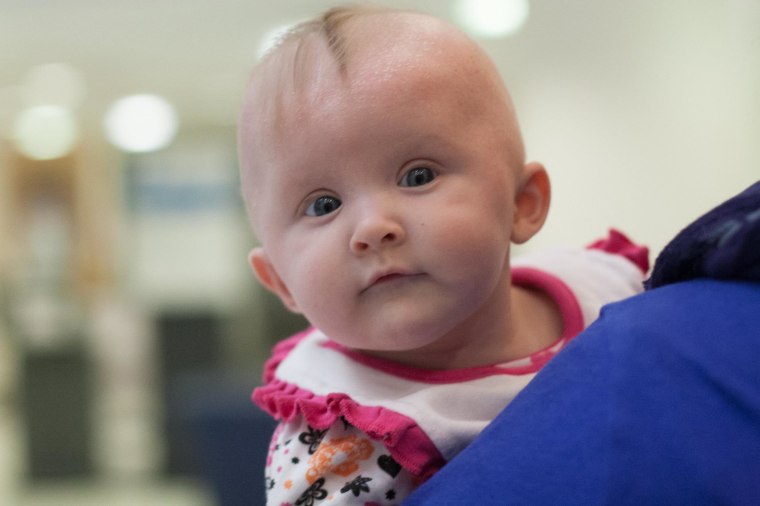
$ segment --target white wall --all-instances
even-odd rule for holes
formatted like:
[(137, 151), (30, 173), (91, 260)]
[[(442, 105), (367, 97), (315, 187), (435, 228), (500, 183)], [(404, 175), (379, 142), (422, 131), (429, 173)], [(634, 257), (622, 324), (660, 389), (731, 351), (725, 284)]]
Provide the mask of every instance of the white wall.
[(511, 88), (522, 120), (529, 156), (547, 164), (554, 184), (554, 203), (546, 227), (528, 248), (549, 244), (584, 242), (603, 233), (609, 225), (618, 227), (651, 247), (654, 256), (678, 230), (705, 211), (760, 178), (760, 3), (747, 0), (717, 2), (678, 0), (667, 1), (608, 2), (590, 1), (532, 1), (532, 18), (523, 32), (497, 50), (495, 43), (486, 43), (489, 50), (498, 51), (500, 67)]

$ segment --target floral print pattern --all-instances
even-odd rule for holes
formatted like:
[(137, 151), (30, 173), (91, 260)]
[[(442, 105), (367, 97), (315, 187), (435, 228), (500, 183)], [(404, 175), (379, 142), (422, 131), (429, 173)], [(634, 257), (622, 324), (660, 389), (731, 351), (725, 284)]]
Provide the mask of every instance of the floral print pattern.
[(363, 438), (351, 433), (351, 435), (325, 441), (309, 460), (310, 466), (306, 476), (308, 481), (312, 482), (318, 477), (330, 472), (347, 477), (359, 470), (360, 461), (366, 460), (372, 455), (374, 450), (371, 441), (367, 438)]
[(371, 439), (342, 418), (326, 430), (308, 426), (305, 422), (280, 424), (274, 435), (267, 459), (266, 474), (268, 504), (280, 506), (311, 506), (370, 505), (385, 506), (398, 505), (418, 484), (418, 480), (396, 462), (382, 443)]

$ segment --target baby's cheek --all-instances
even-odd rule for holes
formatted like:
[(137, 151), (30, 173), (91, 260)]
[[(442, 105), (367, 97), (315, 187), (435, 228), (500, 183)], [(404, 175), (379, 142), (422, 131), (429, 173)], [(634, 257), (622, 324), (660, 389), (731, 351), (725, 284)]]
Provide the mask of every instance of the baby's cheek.
[(347, 306), (346, 296), (347, 288), (350, 284), (350, 278), (345, 268), (335, 263), (319, 261), (315, 258), (313, 262), (301, 262), (294, 274), (298, 279), (294, 280), (295, 289), (293, 295), (306, 318), (313, 324), (321, 328), (320, 322), (328, 322), (340, 317), (340, 309)]
[(446, 243), (440, 245), (437, 249), (442, 252), (443, 260), (447, 262), (448, 268), (457, 273), (461, 278), (463, 283), (471, 282), (476, 285), (492, 280), (498, 279), (500, 274), (506, 267), (506, 263), (509, 253), (510, 242), (506, 232), (499, 227), (495, 225), (495, 217), (481, 216), (466, 216), (459, 220), (453, 220), (447, 232)]
[[(453, 254), (461, 255), (466, 262), (471, 263), (473, 258), (480, 258), (491, 253), (499, 255), (503, 254), (509, 243), (508, 232), (503, 229), (507, 228), (499, 222), (504, 221), (492, 213), (474, 212), (467, 213), (464, 209), (461, 214), (451, 219), (445, 226), (445, 232), (441, 237), (441, 249), (445, 248)], [(469, 256), (475, 254), (475, 257)]]

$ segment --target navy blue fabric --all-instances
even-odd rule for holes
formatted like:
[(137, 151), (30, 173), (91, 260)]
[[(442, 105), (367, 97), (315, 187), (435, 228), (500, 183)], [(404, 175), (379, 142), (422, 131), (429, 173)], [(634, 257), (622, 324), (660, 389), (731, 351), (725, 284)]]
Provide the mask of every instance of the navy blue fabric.
[(600, 318), (554, 358), (471, 445), (405, 501), (405, 505), (465, 505), (469, 504), (528, 505), (760, 505), (760, 182), (705, 214), (678, 234), (658, 257), (645, 293), (603, 308)]
[(667, 286), (606, 307), (600, 319), (556, 357), (475, 442), (407, 500), (404, 505), (527, 504), (535, 505), (760, 504), (760, 284), (698, 280)]
[(648, 289), (684, 280), (705, 277), (720, 279), (740, 279), (760, 281), (760, 182), (757, 182), (739, 194), (713, 209), (686, 227), (663, 249), (656, 262), (651, 276), (646, 285)]

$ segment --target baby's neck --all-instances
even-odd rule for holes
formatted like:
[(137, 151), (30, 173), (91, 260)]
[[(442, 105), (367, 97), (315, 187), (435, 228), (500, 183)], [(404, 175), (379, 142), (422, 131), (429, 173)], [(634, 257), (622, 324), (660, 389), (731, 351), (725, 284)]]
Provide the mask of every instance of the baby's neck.
[(563, 324), (561, 314), (557, 305), (546, 293), (534, 289), (512, 286), (506, 304), (490, 315), (480, 314), (480, 320), (468, 322), (446, 339), (430, 347), (409, 352), (394, 352), (374, 351), (365, 353), (380, 358), (419, 368), (441, 370), (458, 369), (494, 365), (529, 356), (554, 344), (562, 336)]
[(524, 357), (551, 346), (562, 336), (564, 326), (561, 313), (555, 301), (545, 292), (535, 289), (512, 286), (512, 317), (514, 324), (514, 335), (509, 350), (507, 360)]

